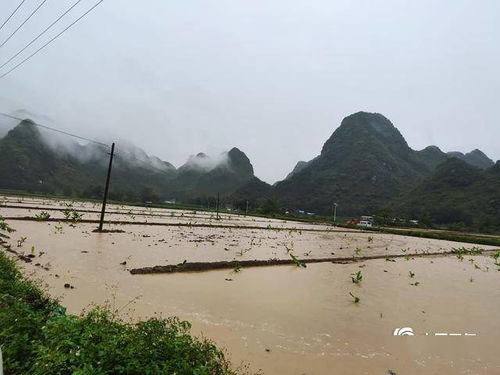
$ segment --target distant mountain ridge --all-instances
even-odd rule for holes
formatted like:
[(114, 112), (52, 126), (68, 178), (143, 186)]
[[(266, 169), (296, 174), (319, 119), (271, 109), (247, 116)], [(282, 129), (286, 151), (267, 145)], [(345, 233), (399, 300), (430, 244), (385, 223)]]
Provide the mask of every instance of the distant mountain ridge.
[[(111, 199), (127, 201), (160, 201), (169, 199), (204, 204), (218, 194), (227, 202), (240, 209), (246, 209), (247, 203), (267, 213), (303, 210), (319, 214), (330, 215), (334, 203), (338, 204), (338, 214), (343, 217), (375, 213), (386, 210), (412, 218), (429, 215), (437, 221), (465, 222), (477, 228), (486, 228), (489, 224), (497, 222), (495, 211), (500, 200), (500, 162), (495, 163), (478, 149), (468, 153), (444, 152), (437, 146), (429, 146), (421, 150), (413, 150), (390, 120), (378, 113), (358, 112), (346, 117), (324, 144), (319, 155), (308, 162), (299, 162), (286, 178), (272, 186), (257, 178), (249, 158), (238, 147), (213, 157), (200, 152), (190, 157), (185, 164), (178, 168), (133, 146), (119, 145), (113, 168), (110, 195)], [(65, 149), (57, 150), (47, 145), (37, 127), (29, 120), (25, 120), (0, 139), (0, 188), (97, 198), (101, 198), (109, 150), (99, 144), (72, 144), (69, 151)]]
[[(264, 186), (262, 182), (253, 181), (235, 193), (235, 199), (242, 200), (244, 196), (255, 201), (260, 193), (275, 200), (282, 209), (291, 211), (298, 209), (325, 215), (331, 214), (333, 204), (338, 202), (338, 213), (344, 216), (353, 216), (390, 210), (395, 214), (414, 219), (428, 213), (437, 221), (452, 220), (446, 212), (448, 204), (456, 210), (456, 221), (460, 223), (465, 216), (459, 214), (463, 207), (469, 207), (469, 214), (477, 219), (486, 211), (483, 221), (496, 222), (492, 209), (486, 209), (484, 202), (490, 202), (493, 208), (500, 197), (500, 189), (490, 188), (498, 185), (493, 176), (500, 174), (494, 170), (500, 169), (500, 163), (495, 164), (478, 149), (466, 154), (445, 153), (436, 146), (430, 146), (418, 151), (410, 148), (402, 135), (388, 119), (377, 113), (359, 112), (346, 117), (323, 146), (320, 155), (308, 162), (299, 162), (286, 179), (273, 185)], [(422, 205), (417, 197), (428, 196), (432, 205)], [(483, 211), (464, 202), (475, 202), (480, 200)], [(471, 184), (476, 179), (472, 187), (463, 186), (467, 175)], [(478, 228), (478, 221), (474, 219), (467, 222)], [(474, 196), (479, 190), (482, 194), (481, 198)], [(462, 196), (456, 192), (464, 189)], [(448, 194), (455, 199), (446, 199)], [(463, 201), (456, 199), (459, 195)]]
[(500, 230), (500, 178), (500, 161), (488, 169), (483, 169), (473, 166), (458, 158), (453, 157), (448, 159), (437, 167), (435, 171), (412, 189), (396, 199), (391, 203), (391, 209), (398, 214), (405, 216), (422, 217), (427, 214), (437, 223), (445, 224), (460, 223), (467, 227), (473, 227), (480, 231), (496, 231)]
[(423, 158), (422, 154), (410, 148), (401, 134), (388, 119), (379, 114), (359, 112), (345, 118), (329, 139), (325, 142), (320, 155), (303, 168), (275, 186), (277, 193), (287, 205), (294, 205), (315, 212), (330, 212), (334, 202), (340, 202), (348, 214), (359, 214), (373, 210), (409, 188), (418, 181), (431, 172), (438, 162), (431, 158)]
[(476, 149), (466, 154), (456, 151), (446, 153), (449, 155), (460, 159), (471, 165), (482, 169), (486, 169), (491, 167), (495, 165), (494, 161), (485, 155), (482, 151)]
[[(110, 151), (104, 146), (91, 143), (84, 145), (75, 142), (56, 150), (45, 142), (41, 133), (31, 120), (23, 120), (0, 140), (0, 188), (22, 190), (45, 193), (84, 196), (94, 198), (102, 198), (102, 188), (107, 169)], [(114, 159), (110, 192), (110, 199), (137, 201), (169, 199), (189, 199), (195, 196), (231, 193), (253, 177), (253, 168), (249, 160), (243, 152), (235, 148), (221, 155), (209, 165), (191, 164), (193, 160), (209, 160), (209, 156), (199, 153), (178, 170), (171, 164), (154, 156), (150, 156), (140, 148), (129, 145), (119, 145)]]

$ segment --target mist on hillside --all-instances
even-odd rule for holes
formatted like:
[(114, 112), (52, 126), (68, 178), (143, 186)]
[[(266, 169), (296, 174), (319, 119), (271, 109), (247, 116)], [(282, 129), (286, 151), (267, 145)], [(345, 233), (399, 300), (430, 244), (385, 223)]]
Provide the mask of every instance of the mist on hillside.
[[(65, 134), (59, 133), (43, 127), (36, 127), (43, 142), (53, 151), (60, 155), (73, 157), (83, 163), (92, 162), (100, 162), (104, 164), (108, 163), (108, 157), (111, 145), (106, 146), (106, 142), (100, 139), (95, 139), (89, 138), (89, 140), (75, 138)], [(115, 150), (116, 162), (125, 161), (128, 165), (135, 166), (139, 168), (148, 168), (166, 172), (176, 171), (176, 167), (169, 162), (148, 153), (127, 139), (119, 139), (115, 144)], [(210, 171), (217, 167), (228, 165), (228, 151), (212, 156), (203, 153), (199, 153), (195, 155), (191, 155), (181, 169), (193, 169), (206, 172)], [(56, 128), (52, 123), (49, 118), (45, 118), (25, 110), (18, 110), (11, 112), (12, 116), (39, 123), (43, 120), (43, 125)], [(0, 123), (0, 138), (3, 138), (9, 131), (17, 126), (21, 122), (18, 120), (2, 116)]]
[(224, 152), (214, 156), (210, 156), (206, 154), (202, 153), (195, 155), (191, 155), (188, 159), (186, 163), (180, 168), (184, 169), (194, 169), (203, 171), (207, 172), (212, 170), (217, 167), (222, 166), (227, 166), (229, 161), (228, 152)]

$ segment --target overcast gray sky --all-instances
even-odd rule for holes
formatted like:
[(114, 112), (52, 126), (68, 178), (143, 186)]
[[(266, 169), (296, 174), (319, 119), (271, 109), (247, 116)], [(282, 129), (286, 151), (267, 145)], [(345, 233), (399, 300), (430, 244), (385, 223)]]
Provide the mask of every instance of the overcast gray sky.
[[(495, 160), (500, 159), (500, 0), (414, 0), (408, 1), (376, 0), (230, 0), (137, 1), (127, 0), (105, 0), (94, 12), (29, 62), (0, 81), (0, 111), (28, 110), (44, 121), (60, 128), (103, 140), (126, 139), (177, 166), (185, 162), (190, 154), (220, 152), (235, 146), (243, 150), (252, 161), (257, 176), (271, 183), (284, 177), (299, 160), (309, 160), (318, 155), (324, 142), (339, 125), (343, 117), (360, 110), (383, 113), (396, 125), (413, 148), (420, 149), (434, 143), (445, 151), (481, 149)], [(48, 0), (40, 10), (0, 51), (0, 65), (17, 51), (76, 0)], [(4, 40), (41, 0), (27, 0), (22, 9), (0, 33), (0, 41)], [(0, 24), (18, 4), (21, 0), (1, 0), (0, 5)], [(73, 19), (98, 0), (83, 0), (75, 10)]]

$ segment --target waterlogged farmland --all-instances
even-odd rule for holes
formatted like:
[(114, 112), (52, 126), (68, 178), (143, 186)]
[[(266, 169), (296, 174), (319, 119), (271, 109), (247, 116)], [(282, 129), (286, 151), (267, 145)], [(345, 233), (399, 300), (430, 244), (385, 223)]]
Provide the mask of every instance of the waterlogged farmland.
[[(92, 203), (6, 196), (1, 200), (0, 213), (14, 230), (7, 242), (10, 256), (18, 258), (25, 274), (41, 282), (52, 296), (58, 297), (71, 313), (77, 314), (95, 304), (108, 304), (126, 319), (135, 320), (156, 315), (168, 316), (175, 315), (192, 322), (195, 333), (204, 335), (226, 349), (235, 367), (247, 362), (252, 372), (262, 371), (267, 374), (360, 374), (385, 373), (494, 374), (500, 372), (500, 362), (494, 346), (500, 339), (500, 322), (490, 314), (500, 308), (498, 248), (488, 246), (360, 231), (324, 225), (277, 220), (223, 213), (218, 220), (215, 213), (108, 205), (106, 233), (94, 233), (101, 206)], [(208, 265), (206, 270), (195, 272), (177, 272), (195, 261)], [(416, 336), (393, 337), (393, 330), (402, 327), (412, 327)], [(270, 260), (287, 264), (262, 267), (244, 266), (254, 261)], [(148, 272), (156, 266), (168, 273), (132, 274), (132, 270), (142, 269)], [(213, 262), (230, 262), (223, 269), (208, 270)]]

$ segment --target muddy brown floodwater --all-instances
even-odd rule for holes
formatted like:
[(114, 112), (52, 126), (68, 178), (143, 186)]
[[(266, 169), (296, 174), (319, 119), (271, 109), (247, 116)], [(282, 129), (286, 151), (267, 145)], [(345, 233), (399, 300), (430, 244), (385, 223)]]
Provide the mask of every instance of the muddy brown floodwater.
[[(491, 255), (493, 247), (479, 246), (486, 250), (482, 255), (464, 255), (462, 260), (453, 255), (428, 256), (391, 259), (391, 255), (449, 251), (454, 247), (470, 248), (474, 245), (375, 233), (336, 230), (332, 227), (277, 221), (270, 222), (287, 230), (266, 229), (268, 219), (256, 219), (264, 225), (262, 229), (130, 225), (110, 226), (125, 233), (92, 233), (96, 225), (79, 223), (73, 227), (66, 223), (12, 220), (8, 223), (16, 229), (9, 242), (15, 251), (28, 253), (34, 245), (36, 258), (30, 263), (20, 262), (25, 274), (43, 282), (52, 296), (58, 297), (71, 313), (78, 314), (92, 305), (106, 303), (119, 310), (124, 319), (133, 321), (155, 315), (169, 316), (174, 315), (192, 322), (194, 334), (203, 334), (225, 348), (236, 367), (243, 363), (249, 364), (250, 371), (271, 374), (388, 374), (389, 370), (399, 374), (500, 374), (500, 362), (497, 347), (500, 337), (500, 319), (496, 316), (500, 308), (500, 273)], [(234, 270), (147, 275), (131, 275), (130, 268), (198, 261), (289, 259), (289, 251), (303, 258), (387, 255), (387, 259), (360, 261), (346, 264), (328, 263), (308, 264), (306, 269), (293, 266), (252, 267)], [(37, 199), (19, 201), (8, 197), (15, 205), (61, 208), (60, 202)], [(34, 208), (0, 208), (0, 215), (12, 217), (32, 216)], [(229, 215), (221, 221), (252, 225), (252, 219)], [(415, 336), (393, 336), (393, 330), (411, 326)], [(134, 208), (135, 220), (141, 221), (153, 211)], [(198, 215), (198, 222), (210, 222), (210, 214), (199, 215), (186, 211), (184, 215)], [(363, 280), (358, 284), (352, 283), (351, 276), (360, 270)], [(171, 219), (171, 211), (155, 210), (154, 214)], [(20, 237), (28, 237), (21, 247), (16, 246)], [(77, 202), (81, 209), (93, 208), (89, 204)], [(65, 282), (73, 285), (76, 289), (64, 289)], [(356, 304), (349, 293), (361, 299)], [(314, 229), (302, 232), (296, 228)]]

